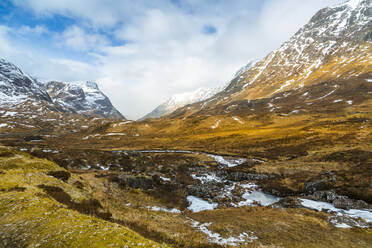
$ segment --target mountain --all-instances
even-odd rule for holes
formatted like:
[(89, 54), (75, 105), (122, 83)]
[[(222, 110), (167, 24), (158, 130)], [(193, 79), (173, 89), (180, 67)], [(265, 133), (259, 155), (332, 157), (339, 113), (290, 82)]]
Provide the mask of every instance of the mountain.
[(355, 78), (372, 70), (371, 60), (372, 48), (372, 9), (370, 0), (352, 0), (340, 5), (325, 8), (317, 12), (308, 23), (278, 49), (270, 53), (262, 60), (257, 62), (247, 70), (237, 75), (225, 89), (212, 98), (182, 110), (190, 114), (201, 111), (205, 113), (219, 105), (228, 105), (235, 101), (252, 100), (272, 97), (278, 93), (297, 89), (327, 81), (334, 81), (344, 79)]
[[(151, 112), (140, 119), (141, 120), (152, 118), (157, 118), (171, 113), (178, 109), (187, 105), (195, 103), (206, 100), (212, 97), (226, 88), (227, 85), (214, 88), (199, 88), (195, 91), (182, 93), (174, 95), (157, 107)], [(240, 69), (235, 73), (234, 78), (238, 77), (245, 72), (251, 68), (257, 61), (251, 61)]]
[(37, 115), (46, 116), (50, 111), (71, 114), (78, 114), (90, 117), (100, 117), (118, 119), (126, 119), (112, 105), (110, 101), (99, 89), (96, 83), (91, 82), (77, 83), (69, 83), (51, 82), (44, 84), (39, 82), (24, 72), (15, 65), (3, 59), (0, 59), (0, 111), (12, 111), (15, 113), (26, 113), (30, 115)]
[(107, 118), (118, 119), (126, 119), (112, 104), (108, 97), (101, 92), (98, 87), (97, 83), (88, 81), (86, 82), (61, 82), (51, 81), (43, 85), (44, 90), (49, 94), (53, 101), (56, 105), (73, 113), (79, 114), (87, 116), (99, 116)]
[(19, 104), (25, 101), (30, 100), (35, 102), (40, 101), (44, 101), (50, 103), (52, 103), (50, 96), (43, 90), (41, 84), (36, 80), (27, 74), (23, 72), (16, 66), (8, 62), (3, 59), (0, 59), (0, 102), (3, 106), (10, 104), (10, 105)]
[(151, 112), (140, 119), (141, 120), (152, 118), (157, 118), (171, 113), (177, 109), (189, 104), (205, 100), (213, 96), (224, 88), (218, 87), (216, 88), (200, 88), (192, 92), (187, 92), (174, 95), (157, 107)]

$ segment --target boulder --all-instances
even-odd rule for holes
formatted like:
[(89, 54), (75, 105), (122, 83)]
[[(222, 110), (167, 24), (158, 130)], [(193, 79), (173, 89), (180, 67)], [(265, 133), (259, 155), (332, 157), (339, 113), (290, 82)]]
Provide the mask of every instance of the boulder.
[(277, 207), (288, 208), (301, 208), (302, 206), (302, 205), (299, 199), (295, 197), (289, 197), (291, 196), (283, 198), (278, 202), (273, 205)]
[(353, 200), (345, 196), (339, 196), (333, 201), (333, 205), (337, 208), (345, 209), (348, 210), (355, 207)]

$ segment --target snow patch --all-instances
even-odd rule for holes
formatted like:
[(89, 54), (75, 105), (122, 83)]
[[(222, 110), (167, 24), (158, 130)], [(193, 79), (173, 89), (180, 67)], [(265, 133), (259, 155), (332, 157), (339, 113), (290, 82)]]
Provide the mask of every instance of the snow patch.
[(243, 158), (233, 159), (228, 159), (228, 160), (221, 156), (217, 155), (208, 155), (213, 158), (214, 158), (216, 162), (227, 166), (228, 167), (234, 167), (242, 164), (247, 161)]
[(273, 195), (266, 194), (260, 191), (253, 191), (251, 192), (247, 192), (242, 195), (242, 196), (245, 200), (238, 203), (237, 206), (241, 207), (244, 206), (254, 206), (256, 201), (257, 202), (263, 206), (268, 206), (273, 204), (279, 201), (280, 199), (279, 197), (271, 196)]
[(244, 232), (238, 235), (240, 236), (236, 237), (231, 237), (225, 238), (221, 237), (221, 235), (217, 233), (214, 233), (207, 228), (213, 223), (207, 223), (201, 224), (198, 222), (193, 220), (192, 223), (192, 227), (197, 228), (202, 232), (208, 236), (208, 240), (213, 243), (221, 245), (226, 245), (237, 246), (241, 244), (250, 243), (259, 238), (253, 233), (254, 232), (248, 231)]
[(222, 120), (219, 120), (217, 121), (216, 122), (213, 126), (210, 127), (213, 129), (217, 128), (219, 125), (221, 121)]
[(187, 208), (191, 211), (197, 213), (195, 212), (199, 212), (207, 210), (212, 210), (218, 207), (218, 203), (209, 203), (209, 202), (197, 197), (193, 196), (187, 196), (187, 200), (190, 204), (191, 205)]
[(170, 182), (172, 180), (169, 178), (165, 178), (167, 177), (160, 176), (160, 179), (164, 180), (162, 181), (166, 181)]
[[(340, 216), (345, 215), (352, 218), (360, 218), (364, 220), (368, 223), (372, 223), (372, 210), (367, 209), (365, 210), (354, 209), (346, 210), (340, 209), (335, 207), (330, 203), (305, 199), (300, 199), (302, 205), (305, 207), (319, 211), (335, 212), (337, 216)], [(345, 223), (331, 222), (337, 227), (343, 228), (347, 228)], [(361, 226), (359, 227), (363, 227), (365, 226)]]
[(151, 206), (153, 207), (146, 207), (152, 210), (153, 211), (160, 211), (170, 213), (181, 213), (181, 211), (175, 208), (171, 209), (169, 209), (161, 207), (155, 206)]
[(124, 136), (127, 134), (121, 133), (107, 133), (106, 136)]
[(232, 116), (233, 119), (241, 124), (244, 124), (244, 122), (239, 119), (239, 118), (234, 116), (233, 118)]

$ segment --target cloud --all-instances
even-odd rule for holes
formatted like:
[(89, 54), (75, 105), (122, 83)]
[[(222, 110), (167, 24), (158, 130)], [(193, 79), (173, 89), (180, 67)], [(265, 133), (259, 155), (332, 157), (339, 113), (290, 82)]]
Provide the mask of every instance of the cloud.
[(8, 36), (8, 32), (11, 30), (6, 26), (0, 26), (0, 52), (4, 57), (8, 57), (15, 52), (13, 46), (12, 48), (11, 42)]
[(46, 27), (39, 25), (37, 25), (33, 27), (28, 26), (24, 25), (25, 26), (21, 26), (18, 30), (14, 30), (18, 33), (22, 35), (40, 35), (49, 33), (49, 31)]
[(71, 26), (64, 30), (63, 34), (58, 34), (54, 37), (58, 44), (65, 46), (69, 49), (76, 50), (76, 51), (85, 52), (93, 50), (99, 50), (100, 48), (109, 44), (109, 41), (102, 35), (94, 33), (88, 33), (83, 29), (79, 27), (75, 26)]
[[(38, 74), (45, 78), (52, 78), (62, 80), (96, 80), (102, 89), (125, 116), (135, 119), (143, 116), (173, 94), (194, 90), (199, 87), (215, 87), (227, 83), (237, 70), (251, 60), (264, 57), (270, 51), (277, 48), (311, 18), (316, 11), (325, 6), (340, 2), (341, 0), (236, 0), (229, 1), (215, 0), (196, 1), (192, 0), (115, 1), (83, 0), (78, 1), (66, 0), (53, 1), (47, 0), (13, 0), (16, 5), (35, 14), (40, 19), (46, 22), (56, 14), (74, 19), (75, 23), (65, 29), (51, 36), (52, 45), (40, 55), (34, 56), (39, 50), (35, 48), (32, 55), (35, 66), (25, 66), (34, 74)], [(65, 49), (64, 55), (52, 53), (56, 43), (61, 49)], [(34, 61), (40, 58), (44, 61)], [(76, 53), (85, 55), (80, 57)], [(0, 48), (5, 45), (0, 43)]]

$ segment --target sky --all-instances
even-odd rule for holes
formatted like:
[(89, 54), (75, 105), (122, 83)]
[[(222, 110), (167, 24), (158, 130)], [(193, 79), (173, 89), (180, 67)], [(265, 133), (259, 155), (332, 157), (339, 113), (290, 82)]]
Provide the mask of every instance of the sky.
[(217, 87), (228, 83), (237, 70), (252, 60), (261, 59), (271, 51), (278, 48), (311, 18), (320, 8), (346, 1), (339, 0), (157, 0), (0, 0), (0, 57), (12, 62), (41, 82), (55, 81), (96, 81), (101, 89), (111, 100), (114, 106), (125, 116), (130, 119), (137, 119), (150, 112), (158, 105), (174, 94), (192, 91), (202, 87)]

